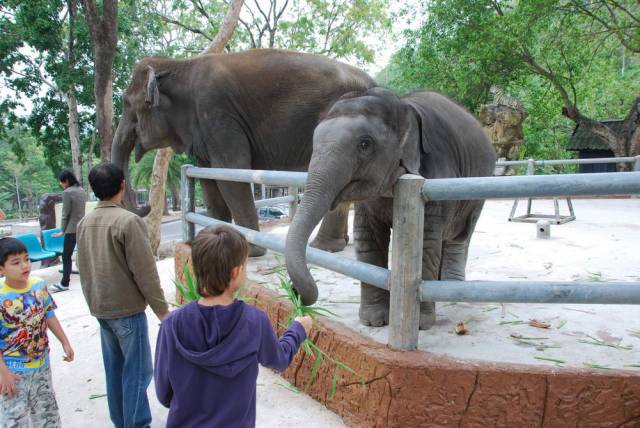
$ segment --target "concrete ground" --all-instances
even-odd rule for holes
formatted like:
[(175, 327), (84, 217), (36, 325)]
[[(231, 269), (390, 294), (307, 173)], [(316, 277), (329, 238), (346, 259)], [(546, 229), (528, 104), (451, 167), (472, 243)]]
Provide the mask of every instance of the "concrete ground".
[[(633, 370), (640, 375), (640, 323), (637, 306), (625, 305), (480, 304), (438, 303), (438, 324), (431, 330), (420, 333), (420, 348), (462, 360), (470, 359), (568, 367), (592, 367)], [(597, 200), (573, 200), (577, 220), (561, 226), (552, 226), (550, 240), (537, 240), (534, 224), (507, 222), (512, 201), (487, 201), (471, 244), (467, 275), (470, 280), (640, 281), (640, 256), (636, 245), (640, 240), (640, 199)], [(54, 382), (64, 426), (91, 426), (95, 428), (111, 426), (108, 416), (97, 321), (89, 315), (80, 289), (78, 275), (72, 275), (71, 290), (53, 295), (59, 307), (57, 313), (75, 349), (76, 362), (63, 363), (61, 348), (53, 336), (51, 357)], [(344, 427), (340, 418), (307, 396), (287, 390), (287, 382), (269, 370), (261, 369), (257, 388), (257, 427), (299, 426), (312, 427)], [(359, 332), (383, 343), (387, 342), (387, 328), (362, 327), (357, 320), (360, 287), (357, 281), (321, 268), (313, 268), (312, 273), (319, 282), (320, 292), (319, 305), (337, 313), (340, 322)], [(250, 279), (273, 289), (278, 280), (271, 270), (284, 260), (270, 251), (266, 256), (250, 260), (248, 272)], [(175, 299), (173, 258), (157, 263), (167, 298), (171, 301)], [(167, 411), (156, 401), (152, 383), (149, 393), (155, 427), (164, 426)], [(59, 280), (58, 266), (33, 272), (52, 283)], [(155, 343), (158, 327), (157, 319), (148, 311), (152, 348)], [(534, 211), (553, 212), (550, 201), (534, 201)], [(271, 233), (286, 236), (287, 225), (275, 225), (264, 228)], [(454, 334), (455, 324), (464, 321), (469, 333), (463, 336)], [(530, 318), (548, 323), (551, 328), (543, 329), (528, 325)], [(355, 257), (352, 243), (341, 253), (346, 257)]]

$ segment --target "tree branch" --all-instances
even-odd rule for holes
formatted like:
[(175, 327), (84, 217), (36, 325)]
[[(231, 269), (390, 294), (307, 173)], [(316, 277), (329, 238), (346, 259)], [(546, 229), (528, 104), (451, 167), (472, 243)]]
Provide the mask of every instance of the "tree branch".
[(245, 21), (240, 18), (239, 17), (239, 22), (244, 26), (251, 40), (251, 42), (252, 48), (256, 48), (257, 46), (252, 32), (249, 26)]
[(156, 11), (156, 15), (161, 18), (161, 19), (167, 23), (179, 26), (180, 27), (193, 33), (198, 34), (210, 41), (212, 41), (212, 40), (209, 35), (202, 31), (196, 28), (193, 28), (182, 23), (182, 22), (172, 19), (157, 12)]
[(209, 25), (213, 28), (211, 29), (215, 28), (216, 24), (212, 19), (210, 15), (207, 13), (202, 4), (199, 0), (190, 0), (193, 5), (198, 12), (209, 22)]
[(217, 53), (222, 52), (224, 48), (234, 33), (244, 1), (245, 0), (233, 0), (230, 5), (226, 15), (215, 38), (203, 52), (203, 54), (212, 53)]
[(335, 12), (336, 2), (335, 0), (334, 0), (331, 9), (331, 18), (328, 23), (323, 47), (323, 51), (327, 52), (327, 47), (333, 23), (334, 23), (336, 18), (337, 18), (337, 13)]

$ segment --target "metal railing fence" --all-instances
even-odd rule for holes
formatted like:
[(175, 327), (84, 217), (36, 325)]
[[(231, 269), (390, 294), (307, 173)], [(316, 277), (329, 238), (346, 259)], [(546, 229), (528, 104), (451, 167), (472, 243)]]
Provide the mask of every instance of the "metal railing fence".
[[(421, 276), (422, 262), (422, 238), (425, 200), (461, 200), (537, 196), (542, 197), (623, 194), (640, 194), (640, 172), (621, 173), (575, 174), (541, 176), (482, 177), (426, 180), (422, 177), (410, 175), (401, 176), (394, 188), (394, 208), (391, 270), (313, 248), (307, 248), (306, 253), (309, 262), (390, 291), (390, 321), (389, 344), (404, 349), (415, 349), (417, 345), (419, 308), (420, 301), (545, 303), (640, 304), (640, 282), (591, 283), (586, 282), (478, 281), (423, 281)], [(196, 213), (194, 204), (195, 178), (286, 186), (290, 187), (289, 198), (297, 194), (297, 188), (305, 186), (307, 173), (298, 172), (242, 170), (214, 168), (199, 168), (184, 164), (182, 168), (182, 211), (183, 239), (193, 239), (196, 224), (203, 226), (227, 223)], [(244, 235), (250, 243), (283, 253), (285, 248), (285, 239), (232, 224)], [(297, 197), (289, 201), (297, 205)]]

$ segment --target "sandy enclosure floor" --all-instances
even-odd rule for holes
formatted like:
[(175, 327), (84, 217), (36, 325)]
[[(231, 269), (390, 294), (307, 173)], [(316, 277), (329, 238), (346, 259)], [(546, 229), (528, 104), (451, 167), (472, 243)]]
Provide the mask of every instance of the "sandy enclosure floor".
[[(459, 359), (474, 359), (488, 361), (571, 367), (595, 366), (640, 371), (640, 307), (631, 305), (502, 304), (498, 303), (437, 303), (437, 324), (432, 330), (420, 332), (418, 345), (421, 349)], [(551, 240), (537, 239), (535, 224), (507, 222), (513, 201), (495, 200), (486, 203), (472, 240), (467, 268), (467, 280), (592, 281), (640, 281), (640, 253), (637, 246), (640, 241), (640, 199), (573, 199), (577, 220), (566, 224), (551, 226)], [(388, 328), (373, 328), (360, 325), (357, 317), (360, 289), (358, 281), (315, 266), (311, 271), (319, 285), (319, 305), (339, 315), (339, 321), (359, 332), (383, 343), (387, 342)], [(270, 251), (265, 257), (250, 260), (249, 278), (269, 288), (278, 282), (270, 269), (284, 260)], [(533, 212), (553, 214), (553, 202), (546, 200), (533, 200)], [(454, 333), (455, 325), (462, 320), (470, 333), (462, 337)], [(286, 236), (287, 226), (281, 225), (268, 229), (270, 233)], [(535, 328), (527, 324), (533, 319), (548, 323), (550, 329)], [(340, 254), (355, 259), (354, 248), (352, 243)], [(566, 203), (560, 199), (561, 213), (567, 213)], [(520, 201), (518, 215), (522, 214), (527, 204)]]

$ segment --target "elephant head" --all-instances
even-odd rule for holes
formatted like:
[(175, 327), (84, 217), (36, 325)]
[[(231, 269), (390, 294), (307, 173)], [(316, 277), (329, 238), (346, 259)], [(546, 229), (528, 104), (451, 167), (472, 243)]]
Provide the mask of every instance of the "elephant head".
[(135, 195), (130, 185), (128, 166), (131, 153), (135, 148), (136, 163), (149, 150), (171, 146), (179, 153), (184, 151), (184, 146), (171, 125), (175, 118), (175, 104), (180, 99), (176, 97), (178, 81), (172, 76), (177, 61), (161, 58), (145, 58), (136, 65), (131, 82), (123, 97), (122, 115), (114, 137), (112, 153), (112, 162), (120, 167), (125, 172), (126, 190), (124, 203), (127, 208), (143, 216), (149, 212), (149, 207), (136, 208)]
[(307, 267), (305, 249), (308, 239), (315, 226), (327, 212), (341, 202), (370, 200), (383, 196), (390, 196), (394, 184), (399, 177), (406, 172), (418, 174), (420, 168), (421, 140), (421, 118), (413, 107), (386, 89), (373, 88), (357, 96), (350, 95), (336, 102), (315, 130), (313, 140), (313, 150), (304, 197), (288, 232), (286, 244), (286, 265), (294, 286), (305, 305), (313, 304), (319, 294)]

